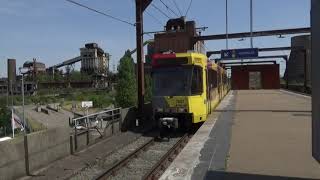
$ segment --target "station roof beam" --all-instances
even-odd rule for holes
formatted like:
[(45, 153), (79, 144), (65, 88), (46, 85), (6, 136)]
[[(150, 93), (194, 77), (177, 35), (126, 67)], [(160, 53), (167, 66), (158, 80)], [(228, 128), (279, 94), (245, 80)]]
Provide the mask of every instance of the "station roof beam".
[[(273, 36), (279, 35), (298, 34), (303, 34), (312, 32), (310, 27), (306, 27), (304, 28), (285, 29), (276, 30), (258, 31), (256, 31), (252, 33), (252, 37)], [(216, 35), (197, 36), (193, 38), (196, 43), (197, 41), (214, 40), (220, 40), (225, 39), (227, 38), (226, 34), (218, 34)], [(228, 39), (246, 38), (251, 37), (251, 33), (249, 32), (244, 32), (240, 33), (234, 33), (228, 34)]]
[[(274, 47), (270, 48), (261, 48), (257, 49), (260, 51), (258, 52), (263, 52), (278, 51), (282, 51), (291, 50), (291, 47)], [(221, 52), (222, 51), (209, 51), (206, 53), (207, 57), (211, 57), (210, 56), (215, 54), (215, 55), (219, 54), (220, 56)]]

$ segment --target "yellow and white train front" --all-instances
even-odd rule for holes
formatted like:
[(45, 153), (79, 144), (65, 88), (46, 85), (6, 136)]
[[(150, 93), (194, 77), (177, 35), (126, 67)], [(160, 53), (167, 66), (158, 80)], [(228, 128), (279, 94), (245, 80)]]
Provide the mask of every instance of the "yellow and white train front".
[(153, 83), (153, 95), (152, 102), (155, 119), (157, 119), (160, 127), (164, 126), (177, 128), (179, 127), (188, 129), (192, 127), (192, 124), (201, 122), (206, 120), (208, 111), (207, 105), (206, 82), (206, 73), (207, 57), (201, 54), (195, 53), (178, 53), (176, 54), (158, 54), (154, 55), (152, 64), (153, 73), (152, 71)]

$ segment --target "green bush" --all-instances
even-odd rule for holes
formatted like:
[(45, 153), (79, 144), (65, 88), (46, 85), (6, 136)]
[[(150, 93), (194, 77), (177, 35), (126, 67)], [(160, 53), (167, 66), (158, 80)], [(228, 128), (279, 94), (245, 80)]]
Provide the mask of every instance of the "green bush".
[(0, 127), (5, 127), (6, 131), (9, 132), (11, 131), (11, 120), (10, 122), (11, 115), (10, 111), (6, 108), (8, 107), (5, 107), (5, 104), (1, 104), (0, 107)]

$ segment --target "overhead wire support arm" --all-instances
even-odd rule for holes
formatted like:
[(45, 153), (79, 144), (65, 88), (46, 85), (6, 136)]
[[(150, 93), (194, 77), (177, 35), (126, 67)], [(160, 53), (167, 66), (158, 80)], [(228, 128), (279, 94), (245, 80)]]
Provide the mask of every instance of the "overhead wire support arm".
[[(252, 34), (253, 37), (272, 36), (274, 36), (282, 34), (282, 35), (289, 34), (301, 34), (310, 33), (311, 29), (310, 27), (307, 27), (303, 28), (285, 29), (274, 30), (260, 31), (254, 31)], [(195, 41), (208, 40), (217, 40), (226, 39), (226, 34), (218, 34), (214, 35), (198, 36), (194, 37)], [(236, 33), (228, 34), (228, 37), (229, 39), (242, 38), (250, 37), (251, 36), (251, 32), (243, 32), (241, 33)]]
[[(142, 34), (152, 34), (161, 33), (168, 32), (166, 31), (148, 31), (150, 32), (145, 32)], [(203, 27), (199, 27), (194, 29), (201, 31), (204, 31), (209, 28), (205, 26)]]

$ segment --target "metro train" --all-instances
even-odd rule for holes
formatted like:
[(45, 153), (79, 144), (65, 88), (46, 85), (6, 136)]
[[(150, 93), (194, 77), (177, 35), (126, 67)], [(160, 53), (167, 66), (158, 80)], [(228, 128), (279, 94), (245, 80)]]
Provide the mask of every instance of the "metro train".
[(225, 69), (221, 67), (217, 64), (209, 61), (205, 55), (198, 53), (172, 53), (168, 54), (153, 54), (152, 63), (153, 94), (152, 101), (152, 106), (155, 120), (157, 120), (160, 129), (166, 128), (190, 130), (197, 124), (206, 121), (208, 116), (216, 107), (229, 90), (230, 86)]

